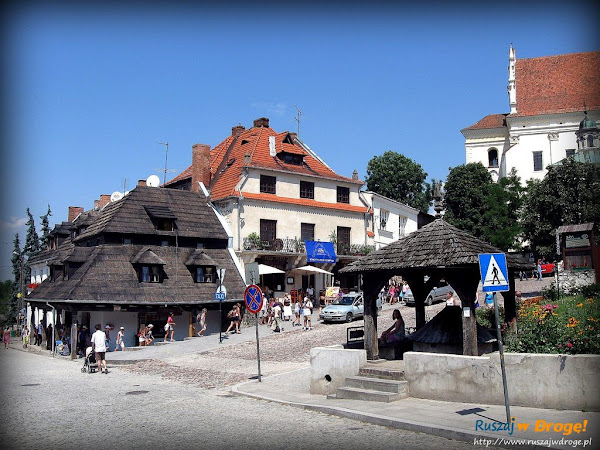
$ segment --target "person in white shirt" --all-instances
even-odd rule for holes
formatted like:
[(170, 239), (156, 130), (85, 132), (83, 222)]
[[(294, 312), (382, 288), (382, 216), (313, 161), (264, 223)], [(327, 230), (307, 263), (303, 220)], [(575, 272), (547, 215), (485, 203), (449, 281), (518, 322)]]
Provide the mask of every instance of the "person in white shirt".
[(304, 323), (303, 330), (307, 330), (307, 331), (312, 329), (312, 311), (313, 305), (309, 297), (307, 295), (304, 299), (303, 307), (302, 311), (303, 319)]
[[(96, 323), (94, 333), (91, 337), (91, 342), (92, 348), (95, 353), (99, 373), (102, 372), (106, 374), (108, 373), (105, 356), (106, 348), (106, 335), (101, 329), (101, 325)], [(104, 367), (104, 371), (102, 370), (102, 366)]]
[(117, 335), (116, 342), (116, 346), (115, 351), (121, 350), (122, 352), (125, 347), (124, 340), (124, 335), (125, 329), (124, 327), (120, 327), (120, 329)]

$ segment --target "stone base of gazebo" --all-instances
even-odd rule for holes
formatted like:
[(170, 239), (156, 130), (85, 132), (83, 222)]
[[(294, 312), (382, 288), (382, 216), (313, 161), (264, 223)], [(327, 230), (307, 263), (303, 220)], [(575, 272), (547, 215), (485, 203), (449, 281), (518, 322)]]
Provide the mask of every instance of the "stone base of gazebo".
[[(413, 351), (418, 352), (449, 354), (463, 355), (463, 348), (462, 343), (458, 344), (435, 344), (415, 342), (413, 345)], [(484, 343), (478, 343), (477, 350), (478, 348), (478, 356), (495, 352), (494, 351), (494, 344), (489, 342)]]

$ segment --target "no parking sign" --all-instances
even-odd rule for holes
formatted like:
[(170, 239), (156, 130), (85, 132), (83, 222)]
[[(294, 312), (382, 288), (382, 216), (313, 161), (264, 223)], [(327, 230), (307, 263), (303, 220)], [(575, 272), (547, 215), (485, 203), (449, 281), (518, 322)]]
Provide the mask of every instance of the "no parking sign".
[(244, 298), (248, 311), (252, 313), (256, 313), (261, 310), (263, 302), (263, 295), (261, 289), (256, 285), (253, 284), (248, 286), (245, 290), (244, 294)]

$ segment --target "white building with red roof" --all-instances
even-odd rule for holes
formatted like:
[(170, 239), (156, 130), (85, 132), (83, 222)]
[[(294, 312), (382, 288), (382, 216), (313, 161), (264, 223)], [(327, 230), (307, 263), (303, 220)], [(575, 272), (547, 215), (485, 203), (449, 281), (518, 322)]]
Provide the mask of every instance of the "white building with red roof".
[[(331, 279), (321, 274), (309, 275), (293, 270), (308, 263), (335, 274), (338, 269), (374, 248), (377, 240), (374, 222), (376, 213), (369, 196), (360, 192), (363, 183), (356, 172), (350, 178), (337, 174), (293, 132), (278, 132), (271, 128), (267, 118), (259, 118), (249, 130), (241, 125), (232, 127), (232, 133), (212, 149), (209, 145), (197, 144), (192, 147), (192, 165), (164, 186), (170, 188), (197, 190), (203, 186), (209, 191), (211, 201), (220, 211), (231, 229), (232, 246), (244, 266), (254, 262), (281, 269), (284, 273), (263, 275), (262, 282), (275, 292), (313, 287), (317, 293), (331, 283)], [(388, 204), (394, 218), (394, 227), (387, 225), (391, 237), (400, 238), (400, 232), (408, 233), (416, 229), (418, 211), (393, 201), (398, 208)], [(335, 261), (320, 263), (308, 259), (305, 241), (322, 243), (335, 250)], [(356, 276), (340, 280), (343, 288), (351, 289), (359, 286)], [(397, 210), (406, 217), (399, 218)]]
[(581, 131), (600, 118), (600, 52), (578, 53), (535, 58), (517, 59), (515, 49), (511, 46), (509, 51), (508, 88), (510, 113), (491, 114), (461, 131), (465, 138), (466, 163), (480, 162), (487, 167), (495, 180), (508, 175), (515, 168), (523, 183), (530, 179), (542, 179), (546, 173), (546, 166), (558, 163), (566, 157), (573, 157), (581, 161), (600, 162), (598, 133), (593, 130)]

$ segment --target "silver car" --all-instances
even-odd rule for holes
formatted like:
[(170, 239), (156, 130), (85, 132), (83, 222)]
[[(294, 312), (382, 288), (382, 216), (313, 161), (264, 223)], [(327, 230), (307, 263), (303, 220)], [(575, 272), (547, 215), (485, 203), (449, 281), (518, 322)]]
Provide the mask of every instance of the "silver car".
[[(447, 284), (443, 283), (440, 287), (434, 287), (428, 294), (425, 300), (425, 305), (430, 306), (434, 303), (441, 301), (445, 301), (448, 292), (454, 292), (451, 286)], [(407, 305), (415, 305), (415, 300), (410, 288), (404, 297), (404, 300)]]
[[(319, 315), (319, 319), (325, 322), (351, 322), (356, 318), (364, 317), (364, 307), (363, 292), (351, 292), (344, 295), (323, 309)], [(382, 307), (380, 299), (378, 297), (376, 305), (377, 303), (378, 314)]]

